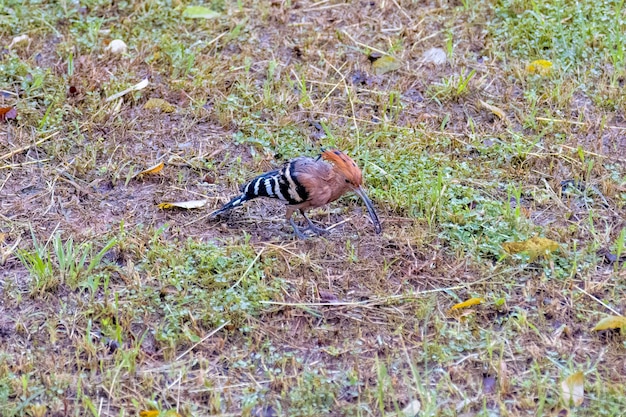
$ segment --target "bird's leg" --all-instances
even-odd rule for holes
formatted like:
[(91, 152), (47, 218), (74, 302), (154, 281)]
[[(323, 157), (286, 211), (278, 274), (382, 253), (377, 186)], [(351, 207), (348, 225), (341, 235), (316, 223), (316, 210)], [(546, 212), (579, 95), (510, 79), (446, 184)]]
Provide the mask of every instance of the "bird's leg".
[(296, 237), (303, 240), (307, 238), (307, 236), (302, 233), (296, 224), (293, 219), (293, 214), (295, 210), (293, 207), (288, 207), (286, 213), (286, 215), (287, 219), (294, 230), (294, 235), (295, 233)]
[(306, 220), (308, 224), (308, 225), (307, 229), (310, 230), (318, 235), (320, 235), (328, 233), (328, 232), (329, 231), (324, 228), (320, 228), (314, 225), (313, 223), (308, 217), (303, 209), (300, 209), (300, 211), (303, 216)]
[(294, 230), (294, 232), (297, 238), (304, 240), (308, 237), (307, 236), (301, 232), (299, 228), (297, 226), (292, 218), (290, 218), (289, 221)]

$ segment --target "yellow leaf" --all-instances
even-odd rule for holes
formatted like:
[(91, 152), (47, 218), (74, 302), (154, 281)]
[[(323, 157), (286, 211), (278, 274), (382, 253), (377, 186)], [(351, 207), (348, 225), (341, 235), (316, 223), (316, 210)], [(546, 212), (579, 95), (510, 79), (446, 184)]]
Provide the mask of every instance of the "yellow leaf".
[(382, 75), (389, 72), (399, 69), (401, 67), (401, 63), (395, 58), (391, 56), (383, 56), (372, 63), (372, 66), (376, 75)]
[(207, 204), (208, 200), (192, 200), (194, 201), (174, 202), (164, 202), (157, 205), (161, 209), (168, 209), (175, 208), (192, 209), (201, 208)]
[(561, 383), (562, 393), (562, 398), (564, 405), (568, 407), (572, 405), (575, 406), (579, 406), (583, 403), (584, 399), (584, 374), (580, 371), (573, 374), (568, 377)]
[(599, 321), (596, 325), (592, 330), (596, 331), (612, 329), (626, 329), (626, 317), (622, 316), (609, 316)]
[(541, 59), (533, 61), (527, 65), (526, 70), (529, 74), (537, 74), (542, 76), (546, 76), (550, 74), (553, 65), (550, 61)]
[(481, 106), (490, 111), (500, 119), (508, 123), (508, 120), (506, 116), (505, 112), (498, 107), (491, 105), (481, 100), (478, 102), (482, 105)]
[(454, 310), (461, 309), (480, 304), (484, 302), (485, 301), (481, 298), (471, 298), (463, 302), (455, 304), (456, 305), (452, 306), (450, 310)]
[(147, 110), (151, 110), (156, 109), (166, 113), (170, 113), (175, 110), (175, 106), (163, 99), (155, 98), (151, 98), (145, 103), (143, 107)]
[(38, 404), (34, 404), (29, 407), (30, 409), (30, 415), (33, 417), (44, 417), (47, 413), (47, 407), (46, 405)]
[(202, 6), (187, 6), (183, 13), (183, 17), (192, 18), (212, 19), (220, 16), (220, 13), (209, 8)]
[(140, 411), (139, 416), (142, 417), (180, 417), (180, 414), (175, 411), (176, 410), (171, 409), (169, 410), (160, 411), (158, 410), (146, 410)]
[(508, 254), (526, 253), (530, 258), (531, 262), (541, 256), (549, 256), (551, 252), (553, 252), (559, 249), (559, 244), (552, 240), (535, 236), (533, 238), (520, 242), (505, 242), (501, 245)]
[(145, 175), (151, 175), (159, 173), (164, 167), (164, 163), (162, 160), (161, 162), (138, 173), (135, 177), (139, 177)]

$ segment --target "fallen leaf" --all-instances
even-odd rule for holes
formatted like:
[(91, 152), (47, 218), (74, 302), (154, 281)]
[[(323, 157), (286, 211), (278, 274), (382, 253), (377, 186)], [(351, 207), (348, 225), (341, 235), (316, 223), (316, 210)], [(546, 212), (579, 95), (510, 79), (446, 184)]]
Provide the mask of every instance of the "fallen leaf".
[(529, 74), (537, 74), (542, 76), (546, 76), (550, 74), (553, 65), (551, 61), (541, 59), (533, 61), (527, 65), (526, 70)]
[(504, 395), (508, 393), (510, 387), (507, 368), (506, 361), (505, 363), (502, 359), (499, 363), (498, 378), (499, 386), (501, 394)]
[(579, 406), (583, 403), (584, 399), (584, 374), (580, 371), (573, 374), (568, 377), (561, 383), (562, 393), (562, 399), (566, 407), (575, 406)]
[(156, 109), (166, 113), (170, 113), (175, 110), (175, 106), (163, 99), (155, 98), (151, 98), (142, 106), (147, 110), (151, 110)]
[(421, 404), (419, 400), (413, 400), (402, 410), (401, 415), (404, 417), (414, 417), (418, 415), (420, 411), (421, 407)]
[(164, 161), (161, 161), (161, 162), (138, 173), (135, 177), (140, 177), (146, 175), (151, 175), (159, 173), (164, 167)]
[(15, 108), (16, 107), (4, 107), (0, 108), (0, 121), (10, 120), (11, 119), (15, 119), (17, 116), (17, 112)]
[(471, 298), (463, 302), (459, 303), (458, 303), (451, 307), (450, 310), (454, 310), (461, 309), (480, 304), (484, 302), (485, 301), (481, 298)]
[(195, 18), (210, 19), (220, 16), (220, 13), (209, 8), (201, 6), (188, 6), (183, 13), (183, 17), (191, 18)]
[(121, 97), (131, 92), (136, 91), (143, 89), (149, 85), (149, 79), (145, 79), (133, 86), (113, 95), (106, 99), (106, 102), (109, 102)]
[(489, 104), (481, 100), (479, 102), (481, 106), (490, 111), (500, 119), (508, 123), (508, 119), (504, 111), (498, 107)]
[(382, 75), (389, 72), (397, 70), (401, 67), (401, 63), (395, 58), (391, 56), (384, 56), (373, 61), (372, 66), (376, 75)]
[(626, 317), (622, 316), (609, 316), (601, 320), (594, 326), (593, 331), (597, 331), (615, 329), (626, 329)]
[(535, 236), (536, 237), (520, 242), (505, 242), (501, 245), (506, 252), (511, 255), (521, 253), (526, 253), (530, 258), (531, 262), (541, 256), (548, 257), (552, 251), (553, 252), (559, 249), (559, 244), (552, 240)]
[(118, 39), (114, 39), (109, 43), (105, 49), (105, 50), (110, 52), (114, 54), (123, 54), (127, 52), (127, 47), (126, 43), (122, 40)]
[(29, 407), (30, 409), (30, 415), (33, 417), (44, 417), (47, 413), (47, 406), (42, 404), (34, 404)]
[(8, 47), (9, 49), (13, 47), (15, 45), (23, 42), (30, 41), (30, 37), (29, 36), (24, 34), (25, 35), (21, 35), (14, 37)]
[(422, 62), (426, 64), (434, 64), (435, 66), (439, 66), (445, 64), (447, 60), (447, 56), (445, 51), (440, 48), (431, 48), (423, 53), (422, 58)]
[(163, 209), (179, 208), (188, 209), (194, 209), (203, 207), (207, 204), (208, 200), (191, 200), (193, 201), (175, 202), (165, 202), (158, 204), (158, 208)]
[(146, 410), (140, 411), (139, 416), (142, 417), (180, 417), (180, 414), (175, 411), (176, 410), (171, 409), (169, 410), (160, 411), (158, 410)]

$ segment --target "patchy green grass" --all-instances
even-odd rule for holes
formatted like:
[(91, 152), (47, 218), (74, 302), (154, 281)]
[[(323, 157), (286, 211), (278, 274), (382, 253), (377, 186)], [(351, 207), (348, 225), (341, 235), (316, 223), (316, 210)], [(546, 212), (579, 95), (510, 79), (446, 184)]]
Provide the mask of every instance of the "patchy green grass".
[[(584, 402), (570, 411), (570, 415), (615, 416), (626, 410), (625, 337), (619, 330), (592, 331), (594, 324), (608, 315), (624, 315), (626, 232), (626, 173), (623, 86), (624, 4), (618, 1), (540, 2), (514, 0), (425, 4), (408, 2), (211, 2), (205, 5), (220, 14), (212, 19), (183, 18), (188, 1), (6, 2), (0, 14), (0, 107), (15, 106), (19, 118), (0, 122), (0, 409), (3, 416), (126, 416), (145, 410), (174, 410), (181, 415), (306, 416), (387, 416), (420, 415), (549, 415), (565, 412), (560, 382), (578, 371), (584, 372)], [(219, 223), (207, 220), (207, 212), (232, 196), (241, 182), (294, 156), (316, 154), (323, 145), (346, 150), (363, 168), (369, 193), (383, 220), (383, 235), (375, 235), (356, 196), (348, 196), (313, 213), (314, 220), (333, 229), (327, 237), (294, 242), (280, 204), (254, 200)], [(536, 237), (552, 238), (560, 247), (548, 257), (506, 254), (501, 244)], [(208, 204), (199, 210), (160, 210), (158, 202), (206, 199)], [(371, 63), (377, 55), (392, 55), (401, 64), (399, 69), (376, 76)], [(550, 75), (528, 74), (527, 63), (542, 58), (554, 62)], [(423, 53), (441, 47), (449, 62), (439, 66), (422, 60)], [(143, 108), (149, 98), (164, 99), (174, 107), (173, 113)], [(106, 50), (110, 40), (124, 39), (129, 51), (117, 56)], [(107, 98), (148, 78), (148, 86), (113, 100)], [(455, 311), (449, 308), (475, 296), (484, 303)], [(162, 161), (166, 164), (159, 174), (136, 176), (139, 172)]]

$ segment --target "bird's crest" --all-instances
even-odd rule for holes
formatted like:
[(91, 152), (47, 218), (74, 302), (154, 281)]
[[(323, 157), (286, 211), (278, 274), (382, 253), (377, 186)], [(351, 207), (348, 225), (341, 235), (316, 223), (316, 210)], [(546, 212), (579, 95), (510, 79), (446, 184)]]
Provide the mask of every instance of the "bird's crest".
[(322, 151), (321, 158), (329, 162), (333, 163), (338, 170), (356, 187), (361, 187), (363, 180), (361, 170), (351, 158), (344, 153), (336, 149), (326, 149)]

